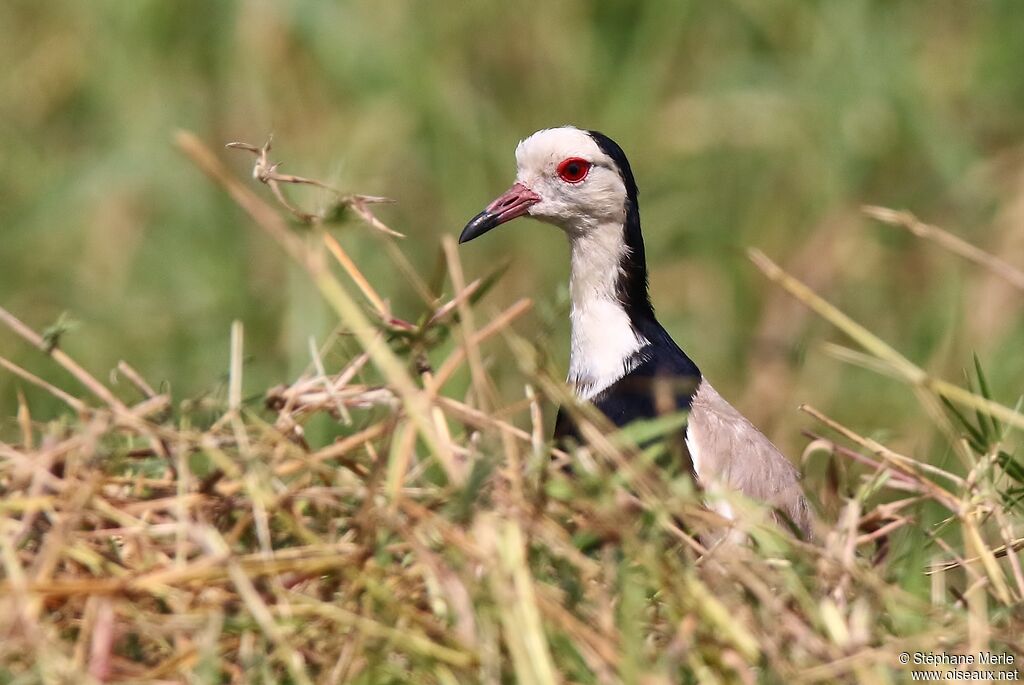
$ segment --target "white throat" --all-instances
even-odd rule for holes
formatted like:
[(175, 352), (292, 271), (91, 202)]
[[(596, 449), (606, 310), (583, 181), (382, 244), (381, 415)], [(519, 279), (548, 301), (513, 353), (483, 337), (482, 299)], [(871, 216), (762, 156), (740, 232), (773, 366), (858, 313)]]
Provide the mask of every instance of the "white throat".
[(636, 366), (635, 353), (650, 342), (632, 327), (628, 314), (616, 294), (616, 282), (619, 276), (621, 262), (628, 250), (624, 240), (621, 222), (596, 225), (585, 231), (567, 230), (571, 249), (570, 308), (571, 336), (570, 366), (568, 381), (582, 399), (589, 400), (631, 371)]

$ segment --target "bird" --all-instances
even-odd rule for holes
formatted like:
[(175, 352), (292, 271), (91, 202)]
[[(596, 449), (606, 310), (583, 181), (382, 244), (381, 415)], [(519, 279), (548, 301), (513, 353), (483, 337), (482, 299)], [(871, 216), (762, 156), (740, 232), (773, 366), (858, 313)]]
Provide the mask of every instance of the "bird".
[[(514, 184), (465, 225), (458, 242), (464, 244), (518, 217), (527, 216), (563, 229), (570, 246), (570, 354), (568, 383), (580, 401), (589, 402), (619, 428), (637, 419), (653, 418), (661, 413), (652, 388), (655, 382), (670, 381), (676, 409), (688, 411), (684, 440), (690, 457), (690, 472), (706, 493), (732, 491), (772, 507), (776, 519), (795, 527), (804, 538), (810, 536), (810, 512), (797, 469), (762, 432), (720, 395), (657, 319), (650, 297), (636, 181), (623, 149), (609, 137), (596, 131), (565, 126), (540, 130), (520, 141), (515, 151), (517, 174)], [(555, 440), (580, 437), (567, 410), (560, 407), (555, 422)], [(725, 497), (711, 507), (728, 520), (735, 516)]]

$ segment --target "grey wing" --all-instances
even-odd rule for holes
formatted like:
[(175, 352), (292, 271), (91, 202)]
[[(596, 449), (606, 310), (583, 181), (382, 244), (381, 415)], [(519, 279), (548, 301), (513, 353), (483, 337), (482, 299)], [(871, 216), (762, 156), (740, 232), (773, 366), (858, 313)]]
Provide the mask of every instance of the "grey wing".
[(714, 481), (747, 497), (767, 504), (781, 511), (807, 536), (810, 531), (810, 516), (808, 504), (800, 486), (800, 474), (790, 461), (779, 452), (772, 442), (721, 396), (705, 379), (699, 386), (693, 398), (687, 430), (687, 439), (698, 478), (703, 482)]

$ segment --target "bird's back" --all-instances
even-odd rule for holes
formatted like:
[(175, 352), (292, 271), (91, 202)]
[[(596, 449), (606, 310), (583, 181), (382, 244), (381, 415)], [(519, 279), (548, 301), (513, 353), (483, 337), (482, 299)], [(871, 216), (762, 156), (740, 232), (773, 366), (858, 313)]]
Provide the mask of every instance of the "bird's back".
[(692, 398), (686, 436), (695, 472), (702, 483), (719, 485), (774, 508), (806, 536), (810, 534), (810, 516), (809, 507), (801, 489), (799, 472), (765, 435), (719, 394), (709, 382), (703, 380)]
[[(651, 418), (672, 410), (689, 412), (685, 435), (692, 465), (692, 472), (702, 486), (709, 489), (725, 488), (772, 507), (807, 536), (810, 530), (809, 507), (801, 489), (799, 472), (766, 436), (721, 396), (703, 376), (698, 368), (655, 320), (643, 333), (652, 343), (639, 351), (640, 358), (630, 372), (594, 396), (591, 401), (614, 425), (621, 427), (639, 419)], [(559, 441), (569, 438), (580, 440), (576, 425), (562, 407), (556, 420), (555, 437)], [(659, 399), (658, 383), (666, 383), (675, 406), (666, 407)]]

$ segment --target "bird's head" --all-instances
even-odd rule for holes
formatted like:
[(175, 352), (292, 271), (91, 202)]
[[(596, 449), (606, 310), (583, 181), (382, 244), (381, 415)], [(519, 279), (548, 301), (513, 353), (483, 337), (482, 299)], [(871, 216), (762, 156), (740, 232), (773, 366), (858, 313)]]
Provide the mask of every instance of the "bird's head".
[(500, 225), (520, 216), (527, 215), (560, 227), (571, 236), (585, 234), (607, 223), (622, 225), (630, 208), (636, 208), (636, 186), (626, 157), (618, 145), (600, 133), (566, 126), (542, 130), (521, 141), (516, 149), (517, 175), (515, 184), (467, 224), (459, 239), (460, 244), (469, 241)]

